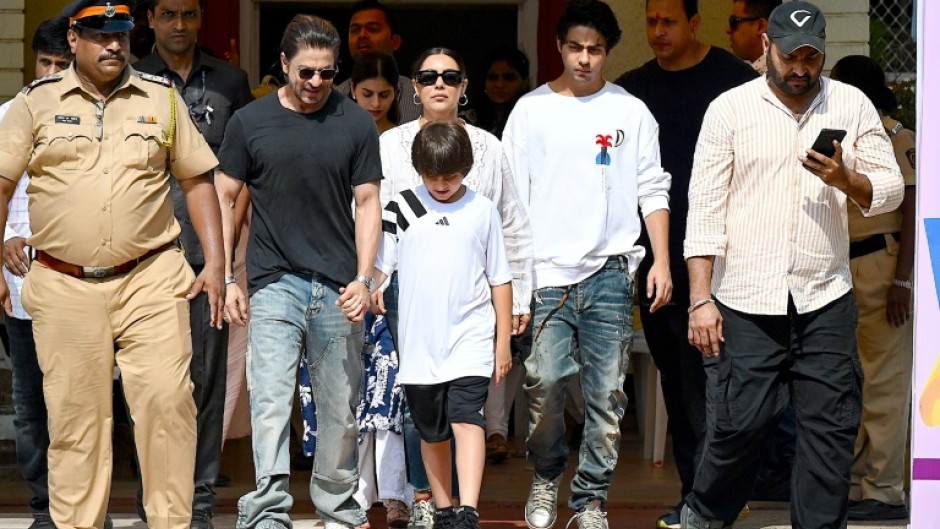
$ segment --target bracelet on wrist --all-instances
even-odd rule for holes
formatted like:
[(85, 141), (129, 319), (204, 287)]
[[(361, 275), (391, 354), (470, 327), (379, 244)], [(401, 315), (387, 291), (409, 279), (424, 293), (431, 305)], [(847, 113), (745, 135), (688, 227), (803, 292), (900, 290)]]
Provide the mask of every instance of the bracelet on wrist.
[(690, 314), (697, 309), (707, 304), (713, 304), (715, 303), (714, 299), (710, 298), (705, 298), (699, 300), (692, 303), (688, 309), (688, 313)]
[(913, 286), (913, 282), (910, 280), (902, 280), (895, 277), (892, 281), (893, 285), (910, 290), (912, 290)]
[(224, 277), (226, 278), (224, 279), (225, 285), (235, 284), (237, 282), (236, 277), (235, 275), (229, 275)]

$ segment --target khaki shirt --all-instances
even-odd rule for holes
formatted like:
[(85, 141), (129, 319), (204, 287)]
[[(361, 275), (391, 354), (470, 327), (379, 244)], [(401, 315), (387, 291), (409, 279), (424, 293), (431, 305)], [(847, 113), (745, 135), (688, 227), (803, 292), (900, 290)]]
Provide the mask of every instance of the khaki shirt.
[[(27, 243), (63, 261), (82, 266), (108, 267), (127, 262), (176, 239), (180, 232), (169, 196), (169, 174), (183, 180), (202, 175), (218, 165), (213, 152), (188, 117), (186, 107), (175, 90), (159, 78), (145, 78), (128, 66), (119, 85), (103, 103), (83, 87), (73, 67), (61, 73), (61, 79), (35, 83), (17, 96), (0, 126), (0, 176), (16, 182), (26, 170), (32, 179), (28, 188), (30, 221), (33, 232)], [(171, 97), (176, 99), (176, 128), (170, 149), (164, 143), (171, 130)]]
[[(899, 210), (871, 217), (864, 217), (857, 204), (849, 200), (848, 207), (848, 224), (851, 242), (859, 241), (875, 235), (899, 232), (901, 228), (902, 214)], [(908, 129), (899, 127), (900, 123), (890, 117), (884, 116), (882, 122), (891, 141), (895, 156), (905, 182), (905, 186), (916, 186), (915, 155), (916, 141), (914, 133)]]

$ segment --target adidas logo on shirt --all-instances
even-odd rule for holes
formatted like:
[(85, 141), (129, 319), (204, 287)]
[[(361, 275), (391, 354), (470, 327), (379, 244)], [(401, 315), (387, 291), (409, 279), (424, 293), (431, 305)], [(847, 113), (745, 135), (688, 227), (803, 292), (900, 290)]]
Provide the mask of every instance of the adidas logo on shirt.
[(434, 225), (449, 226), (449, 222), (446, 216), (438, 220)]

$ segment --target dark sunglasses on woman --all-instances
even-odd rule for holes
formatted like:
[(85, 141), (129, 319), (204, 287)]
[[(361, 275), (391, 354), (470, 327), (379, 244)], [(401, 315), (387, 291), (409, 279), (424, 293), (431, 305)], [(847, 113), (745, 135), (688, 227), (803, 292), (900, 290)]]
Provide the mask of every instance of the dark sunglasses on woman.
[(464, 78), (464, 74), (461, 71), (449, 69), (442, 72), (438, 72), (434, 70), (420, 70), (415, 76), (415, 81), (419, 84), (426, 86), (433, 86), (437, 81), (438, 77), (442, 78), (444, 83), (449, 86), (456, 86), (463, 82)]

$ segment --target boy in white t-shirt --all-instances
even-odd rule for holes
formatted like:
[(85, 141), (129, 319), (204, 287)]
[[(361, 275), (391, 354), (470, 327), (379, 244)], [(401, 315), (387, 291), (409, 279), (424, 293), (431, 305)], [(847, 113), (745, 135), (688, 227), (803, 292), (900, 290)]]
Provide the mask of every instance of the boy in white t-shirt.
[[(400, 193), (387, 205), (383, 214), (384, 237), (375, 267), (379, 285), (397, 268), (399, 280), (400, 369), (398, 377), (422, 440), (421, 449), (437, 511), (435, 529), (479, 529), (477, 506), (485, 458), (484, 419), (483, 410), (491, 375), (499, 383), (511, 369), (510, 344), (512, 308), (511, 275), (505, 251), (500, 218), (493, 203), (461, 183), (473, 164), (471, 140), (462, 125), (454, 122), (433, 122), (425, 126), (414, 139), (411, 160), (423, 180), (423, 186)], [(460, 508), (451, 505), (451, 435), (455, 439)], [(385, 311), (381, 292), (374, 293), (377, 310)]]

